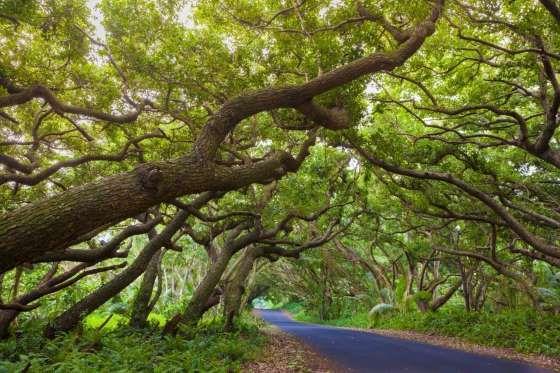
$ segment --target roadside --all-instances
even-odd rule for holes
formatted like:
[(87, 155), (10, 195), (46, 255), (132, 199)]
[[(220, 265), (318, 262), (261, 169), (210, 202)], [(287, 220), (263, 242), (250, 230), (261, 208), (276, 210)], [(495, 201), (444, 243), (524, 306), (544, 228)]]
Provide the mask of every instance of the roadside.
[(481, 346), (476, 344), (465, 341), (459, 338), (425, 334), (420, 332), (377, 329), (354, 329), (403, 339), (412, 340), (433, 345), (451, 348), (464, 351), (516, 361), (529, 363), (539, 367), (550, 369), (560, 372), (560, 359), (557, 359), (542, 355), (520, 353), (510, 348), (502, 348)]
[(318, 373), (327, 373), (344, 372), (345, 370), (321, 355), (310, 347), (293, 337), (272, 326), (265, 326), (262, 330), (267, 339), (262, 355), (263, 357), (245, 365), (242, 371), (246, 372), (281, 373), (294, 372), (305, 373), (309, 372)]
[[(539, 354), (535, 354), (521, 353), (512, 348), (483, 346), (475, 343), (469, 342), (457, 337), (452, 337), (444, 336), (433, 333), (424, 333), (415, 331), (387, 329), (367, 328), (333, 325), (326, 323), (319, 324), (327, 325), (352, 330), (360, 331), (408, 340), (411, 340), (437, 346), (445, 347), (463, 351), (515, 361), (527, 363), (543, 368), (551, 369), (560, 373), (560, 358), (556, 358)], [(287, 311), (283, 311), (286, 315), (295, 320), (299, 319)], [(305, 323), (309, 321), (298, 320)], [(319, 323), (314, 321), (313, 323)]]

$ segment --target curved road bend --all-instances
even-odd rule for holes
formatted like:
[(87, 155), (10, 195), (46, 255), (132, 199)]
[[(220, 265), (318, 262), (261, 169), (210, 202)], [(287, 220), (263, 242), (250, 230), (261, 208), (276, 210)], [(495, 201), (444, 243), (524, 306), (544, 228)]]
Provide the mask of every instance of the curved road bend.
[(298, 338), (314, 348), (326, 357), (353, 372), (388, 372), (395, 373), (399, 372), (416, 373), (422, 372), (431, 373), (453, 373), (457, 372), (476, 373), (543, 373), (552, 371), (517, 362), (427, 344), (360, 331), (298, 322), (293, 320), (281, 311), (259, 310), (260, 315), (265, 321)]

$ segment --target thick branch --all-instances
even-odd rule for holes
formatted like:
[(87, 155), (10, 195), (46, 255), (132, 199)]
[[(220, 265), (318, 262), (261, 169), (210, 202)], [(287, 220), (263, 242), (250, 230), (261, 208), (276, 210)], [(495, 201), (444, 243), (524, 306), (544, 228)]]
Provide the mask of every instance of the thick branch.
[(539, 0), (541, 3), (550, 13), (556, 20), (556, 21), (560, 23), (560, 7), (556, 4), (555, 0)]
[[(266, 159), (252, 164), (228, 168), (216, 165), (213, 160), (219, 146), (240, 121), (260, 112), (281, 108), (292, 108), (310, 101), (314, 97), (366, 75), (381, 71), (387, 71), (401, 65), (420, 48), (426, 38), (435, 32), (435, 24), (442, 11), (444, 0), (437, 0), (428, 19), (418, 25), (408, 40), (395, 51), (387, 53), (377, 53), (357, 60), (295, 87), (266, 90), (236, 98), (227, 102), (211, 119), (203, 129), (191, 154), (175, 160), (143, 164), (133, 171), (112, 176), (67, 191), (57, 196), (28, 205), (0, 217), (0, 255), (3, 259), (0, 265), (0, 274), (20, 263), (28, 261), (44, 253), (66, 247), (78, 237), (94, 230), (101, 225), (117, 222), (147, 210), (151, 206), (185, 195), (207, 191), (232, 190), (257, 182), (268, 182), (298, 168), (301, 154), (295, 159), (285, 152), (276, 152)], [(33, 98), (39, 93), (48, 97), (49, 91), (40, 88), (36, 90), (15, 93), (3, 99), (4, 106)], [(56, 112), (57, 101), (50, 102)], [(77, 111), (71, 107), (62, 107), (71, 111)]]

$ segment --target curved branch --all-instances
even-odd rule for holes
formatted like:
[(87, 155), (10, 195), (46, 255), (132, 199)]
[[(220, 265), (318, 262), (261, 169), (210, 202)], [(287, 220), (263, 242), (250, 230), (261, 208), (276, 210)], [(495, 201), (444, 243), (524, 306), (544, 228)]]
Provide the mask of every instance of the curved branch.
[(508, 211), (506, 208), (499, 203), (490, 195), (480, 190), (448, 173), (444, 173), (428, 171), (420, 171), (404, 168), (396, 165), (390, 164), (380, 159), (369, 153), (362, 147), (347, 137), (353, 148), (357, 150), (359, 154), (372, 164), (392, 173), (419, 179), (435, 180), (444, 182), (453, 185), (472, 197), (480, 201), (496, 213), (509, 227), (513, 231), (524, 241), (537, 250), (551, 257), (560, 258), (560, 249), (556, 246), (547, 243), (532, 233), (512, 215)]
[(443, 9), (444, 0), (437, 0), (434, 5), (430, 16), (416, 27), (408, 39), (392, 52), (379, 52), (356, 60), (317, 77), (302, 85), (284, 88), (262, 90), (255, 93), (235, 98), (225, 103), (212, 119), (203, 129), (195, 144), (195, 153), (203, 159), (213, 159), (219, 146), (240, 121), (261, 112), (282, 108), (295, 108), (308, 102), (316, 96), (338, 87), (349, 83), (361, 77), (382, 71), (389, 71), (401, 65), (419, 49), (427, 38), (435, 32), (435, 24)]
[(549, 12), (556, 20), (556, 21), (560, 23), (560, 7), (556, 4), (555, 0), (539, 0), (541, 3)]
[(88, 233), (105, 224), (117, 222), (147, 210), (151, 206), (185, 195), (211, 191), (228, 191), (254, 183), (267, 183), (297, 169), (309, 151), (304, 146), (296, 158), (285, 152), (275, 152), (262, 161), (236, 167), (225, 167), (217, 165), (213, 160), (219, 146), (241, 120), (261, 112), (281, 108), (293, 108), (309, 101), (316, 96), (369, 74), (393, 69), (401, 65), (421, 47), (426, 38), (435, 32), (435, 24), (443, 8), (444, 0), (437, 0), (432, 9), (431, 15), (417, 26), (409, 39), (393, 52), (372, 54), (349, 63), (298, 86), (265, 90), (232, 99), (222, 106), (203, 128), (190, 154), (181, 158), (165, 161), (142, 164), (132, 171), (111, 176), (64, 192), (59, 195), (24, 206), (0, 217), (0, 272), (6, 271), (23, 262), (27, 262), (44, 253), (66, 247), (78, 237)]
[[(115, 115), (99, 111), (89, 108), (75, 106), (63, 102), (58, 99), (50, 89), (44, 86), (40, 85), (33, 86), (29, 88), (17, 88), (12, 85), (11, 94), (0, 97), (0, 108), (14, 106), (23, 104), (37, 98), (41, 98), (46, 101), (57, 114), (75, 114), (110, 122), (122, 124), (127, 123), (134, 122), (138, 117), (148, 102), (145, 101), (138, 105), (135, 111), (125, 114), (119, 115)], [(8, 84), (4, 78), (0, 78), (0, 84), (4, 86)]]

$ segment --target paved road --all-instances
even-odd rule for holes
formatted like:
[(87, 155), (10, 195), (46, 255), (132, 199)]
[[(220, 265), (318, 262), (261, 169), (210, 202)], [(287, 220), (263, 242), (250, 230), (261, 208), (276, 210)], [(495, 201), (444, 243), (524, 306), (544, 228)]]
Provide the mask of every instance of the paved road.
[(298, 322), (293, 320), (281, 311), (260, 310), (261, 316), (264, 320), (297, 337), (330, 359), (353, 372), (368, 372), (447, 373), (457, 372), (472, 373), (542, 373), (550, 371), (511, 361), (459, 351), (437, 346), (365, 332)]

